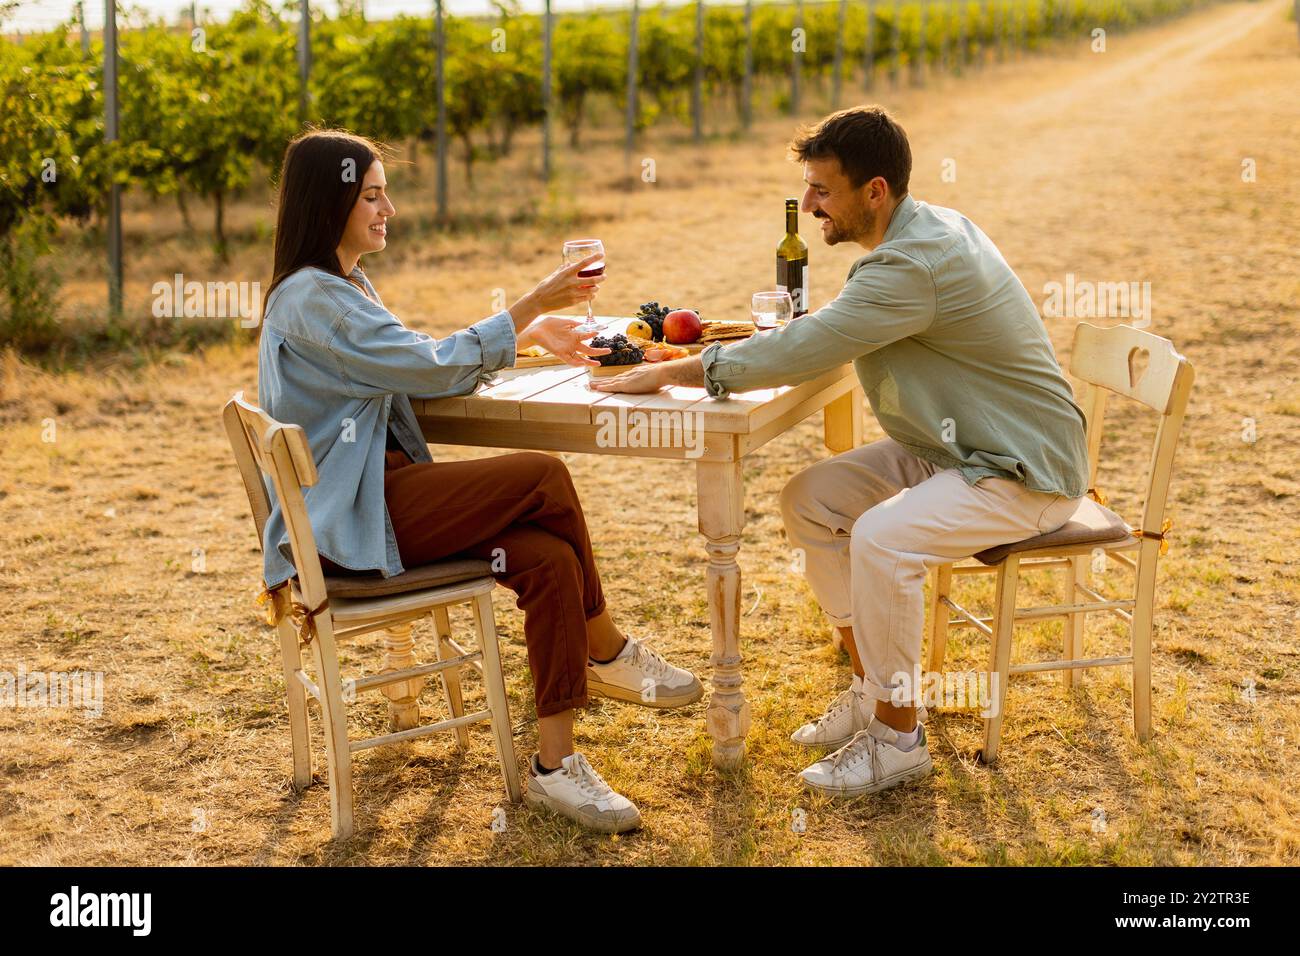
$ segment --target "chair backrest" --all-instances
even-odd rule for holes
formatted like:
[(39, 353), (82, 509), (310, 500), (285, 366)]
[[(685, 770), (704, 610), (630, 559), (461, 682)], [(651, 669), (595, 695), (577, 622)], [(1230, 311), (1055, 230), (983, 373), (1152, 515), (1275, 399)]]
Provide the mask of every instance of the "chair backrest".
[(1137, 401), (1160, 414), (1148, 469), (1140, 530), (1155, 536), (1161, 534), (1173, 460), (1194, 377), (1194, 369), (1169, 340), (1124, 324), (1105, 329), (1082, 322), (1076, 329), (1070, 363), (1070, 373), (1086, 384), (1080, 403), (1086, 415), (1089, 464), (1089, 486), (1095, 489), (1099, 455), (1108, 392)]
[(258, 407), (244, 400), (242, 392), (237, 392), (223, 408), (223, 419), (253, 512), (260, 548), (271, 505), (263, 476), (269, 477), (280, 505), (293, 555), (300, 590), (308, 606), (315, 607), (326, 597), (324, 579), (302, 489), (316, 484), (318, 474), (304, 431), (300, 426), (278, 422)]

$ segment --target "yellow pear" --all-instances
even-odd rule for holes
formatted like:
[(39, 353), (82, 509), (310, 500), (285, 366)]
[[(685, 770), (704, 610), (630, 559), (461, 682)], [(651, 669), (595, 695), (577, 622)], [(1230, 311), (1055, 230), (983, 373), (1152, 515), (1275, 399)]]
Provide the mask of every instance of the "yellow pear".
[(636, 337), (648, 340), (653, 339), (653, 330), (649, 324), (640, 320), (634, 320), (628, 326), (625, 334), (630, 338)]

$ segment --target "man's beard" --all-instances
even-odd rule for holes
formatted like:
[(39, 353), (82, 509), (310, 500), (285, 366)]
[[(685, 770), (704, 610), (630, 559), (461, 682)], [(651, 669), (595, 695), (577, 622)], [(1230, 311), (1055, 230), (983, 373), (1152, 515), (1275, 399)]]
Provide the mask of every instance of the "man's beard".
[[(830, 231), (822, 231), (823, 242), (830, 247), (838, 243), (856, 241), (861, 237), (870, 234), (874, 228), (875, 216), (870, 210), (863, 210), (850, 225), (843, 227), (835, 220), (830, 220), (831, 226)], [(831, 218), (827, 216), (819, 217), (814, 213), (814, 217), (820, 223)]]

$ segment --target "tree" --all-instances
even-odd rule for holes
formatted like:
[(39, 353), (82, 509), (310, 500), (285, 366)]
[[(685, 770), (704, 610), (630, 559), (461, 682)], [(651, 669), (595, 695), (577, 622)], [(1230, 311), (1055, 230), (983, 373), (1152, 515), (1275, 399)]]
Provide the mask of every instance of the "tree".
[[(689, 99), (686, 95), (693, 74), (694, 56), (694, 7), (683, 7), (669, 13), (662, 8), (642, 12), (638, 33), (638, 85), (641, 91), (653, 98), (657, 109), (682, 119), (688, 118)], [(643, 116), (638, 119), (639, 126), (652, 121), (654, 117), (643, 105)]]
[(423, 115), (434, 86), (434, 52), (430, 39), (430, 20), (403, 16), (392, 21), (368, 24), (358, 17), (324, 22), (316, 31), (313, 43), (313, 87), (318, 115), (324, 123), (348, 129), (360, 135), (391, 142), (405, 140), (420, 132)]
[(576, 149), (579, 145), (585, 105), (589, 94), (605, 94), (618, 98), (626, 89), (627, 35), (605, 14), (569, 15), (559, 21), (555, 31), (555, 74), (562, 118), (569, 131), (569, 144)]
[(54, 297), (57, 284), (53, 271), (41, 267), (58, 215), (85, 221), (97, 210), (114, 176), (119, 176), (124, 154), (138, 154), (140, 150), (103, 142), (101, 80), (98, 69), (80, 61), (80, 51), (66, 42), (66, 29), (58, 29), (21, 46), (0, 42), (0, 178), (0, 339), (28, 350), (45, 348), (58, 338)]
[(462, 142), (467, 181), (472, 189), (475, 154), (473, 135), (475, 131), (485, 127), (496, 106), (505, 100), (509, 86), (507, 78), (497, 73), (495, 55), (491, 49), (491, 33), (486, 26), (464, 18), (448, 17), (444, 20), (447, 49), (445, 72), (447, 122), (451, 135)]
[(146, 148), (130, 172), (155, 194), (187, 189), (212, 200), (214, 249), (222, 262), (228, 261), (228, 240), (225, 230), (226, 197), (249, 186), (257, 165), (275, 169), (296, 127), (292, 33), (268, 29), (264, 11), (252, 7), (233, 16), (226, 25), (212, 25), (201, 37), (177, 36), (158, 30), (131, 31), (122, 36), (122, 141)]
[(518, 129), (541, 123), (543, 118), (541, 81), (542, 63), (542, 33), (540, 16), (521, 14), (517, 0), (496, 0), (493, 5), (498, 11), (497, 25), (492, 31), (490, 44), (500, 97), (492, 116), (488, 117), (485, 126), (493, 156), (507, 156), (511, 153), (513, 138)]

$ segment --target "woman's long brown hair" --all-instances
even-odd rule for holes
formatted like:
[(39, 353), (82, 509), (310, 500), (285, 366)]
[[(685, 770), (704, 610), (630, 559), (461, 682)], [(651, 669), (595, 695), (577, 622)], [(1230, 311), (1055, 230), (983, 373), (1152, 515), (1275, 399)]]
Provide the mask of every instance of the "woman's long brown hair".
[(301, 268), (311, 266), (347, 279), (360, 287), (360, 283), (343, 272), (337, 256), (337, 248), (361, 191), (365, 175), (374, 161), (386, 159), (388, 148), (365, 138), (339, 129), (310, 129), (291, 141), (286, 150), (279, 179), (272, 279), (264, 302), (284, 279)]

